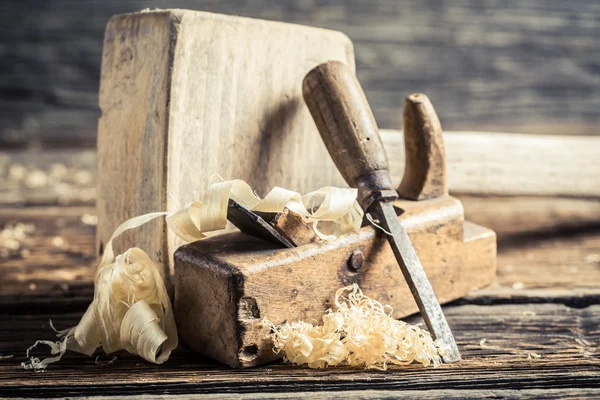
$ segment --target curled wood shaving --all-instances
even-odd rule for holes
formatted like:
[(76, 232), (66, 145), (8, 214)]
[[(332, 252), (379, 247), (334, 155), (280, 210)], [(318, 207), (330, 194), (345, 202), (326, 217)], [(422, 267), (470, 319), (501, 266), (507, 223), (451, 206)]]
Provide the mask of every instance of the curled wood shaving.
[[(277, 213), (286, 208), (306, 218), (307, 222), (313, 222), (315, 231), (322, 239), (331, 239), (343, 234), (359, 230), (362, 223), (363, 211), (356, 200), (357, 194), (356, 189), (347, 189), (332, 187), (325, 187), (302, 196), (298, 193), (279, 187), (274, 188), (262, 199), (256, 196), (249, 185), (242, 180), (233, 180), (213, 184), (209, 187), (203, 201), (198, 201), (191, 203), (179, 211), (167, 217), (167, 222), (170, 229), (182, 239), (189, 242), (205, 237), (204, 233), (225, 228), (227, 221), (228, 200), (231, 199), (251, 210), (258, 212)], [(333, 235), (323, 235), (315, 226), (321, 221), (328, 221), (333, 222), (335, 227)]]
[[(253, 211), (281, 212), (285, 207), (303, 216), (310, 222), (331, 221), (336, 227), (335, 234), (358, 231), (362, 222), (362, 211), (356, 200), (357, 190), (327, 187), (303, 196), (295, 192), (276, 187), (262, 200), (254, 194), (249, 185), (239, 179), (216, 183), (210, 186), (203, 201), (194, 202), (174, 213), (160, 212), (146, 214), (127, 220), (116, 229), (107, 244), (95, 276), (94, 299), (76, 327), (57, 332), (60, 341), (38, 341), (27, 350), (29, 361), (21, 364), (27, 369), (43, 370), (51, 363), (58, 361), (68, 349), (91, 356), (100, 346), (107, 355), (122, 349), (157, 364), (165, 362), (178, 344), (177, 333), (172, 306), (157, 267), (142, 249), (132, 248), (115, 257), (112, 241), (127, 230), (135, 229), (157, 218), (166, 217), (169, 228), (183, 240), (190, 241), (204, 238), (204, 233), (224, 228), (227, 221), (228, 202), (230, 198)], [(28, 354), (39, 344), (49, 345), (53, 357), (41, 360)]]
[(364, 295), (357, 284), (338, 289), (335, 295), (336, 311), (328, 310), (322, 318), (323, 324), (319, 326), (304, 322), (286, 323), (276, 326), (265, 318), (262, 323), (272, 329), (268, 336), (273, 341), (274, 351), (283, 353), (284, 361), (296, 364), (305, 364), (311, 368), (321, 368), (338, 365), (358, 366), (386, 370), (389, 364), (404, 365), (416, 362), (428, 367), (432, 362), (436, 367), (440, 362), (440, 357), (448, 354), (448, 347), (440, 340), (434, 341), (429, 333), (417, 326), (392, 318), (392, 308)]
[[(96, 275), (94, 299), (76, 327), (57, 332), (57, 336), (62, 337), (61, 341), (38, 341), (26, 351), (29, 361), (22, 364), (27, 369), (44, 370), (49, 364), (60, 360), (63, 355), (68, 349), (91, 356), (100, 345), (107, 355), (123, 349), (133, 354), (139, 355), (148, 361), (159, 364), (167, 360), (172, 350), (176, 348), (178, 343), (176, 326), (170, 301), (158, 269), (145, 252), (138, 248), (133, 248), (120, 255), (111, 263), (100, 267)], [(53, 357), (42, 360), (35, 357), (30, 357), (29, 352), (39, 344), (44, 344), (50, 346)]]

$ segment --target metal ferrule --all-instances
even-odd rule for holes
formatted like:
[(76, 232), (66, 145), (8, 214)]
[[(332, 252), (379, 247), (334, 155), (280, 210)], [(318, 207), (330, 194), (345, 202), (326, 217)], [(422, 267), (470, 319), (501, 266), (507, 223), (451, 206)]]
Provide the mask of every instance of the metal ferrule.
[(392, 187), (392, 183), (388, 170), (377, 170), (361, 177), (357, 180), (358, 198), (359, 203), (365, 212), (375, 201), (392, 201), (398, 198), (397, 192)]

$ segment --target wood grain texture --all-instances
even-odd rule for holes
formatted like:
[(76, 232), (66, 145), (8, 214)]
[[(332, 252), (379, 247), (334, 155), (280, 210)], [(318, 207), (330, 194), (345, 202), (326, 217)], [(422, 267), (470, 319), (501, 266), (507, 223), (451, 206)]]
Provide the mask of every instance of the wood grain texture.
[[(571, 399), (594, 398), (597, 393), (597, 389), (579, 388), (565, 388), (563, 389), (484, 389), (454, 390), (443, 390), (429, 389), (425, 391), (415, 390), (404, 390), (400, 389), (391, 391), (379, 390), (366, 390), (354, 391), (350, 390), (332, 391), (312, 391), (308, 394), (299, 392), (260, 393), (260, 399), (304, 399), (308, 397), (315, 399), (362, 399), (366, 400), (375, 399), (396, 399), (400, 397), (404, 399), (477, 399), (499, 398), (540, 399), (544, 400), (549, 399)], [(232, 394), (212, 393), (210, 394), (193, 394), (194, 399), (230, 399)], [(169, 394), (167, 395), (153, 395), (153, 399), (190, 399), (190, 394)], [(235, 399), (257, 399), (257, 393), (235, 393)], [(127, 395), (118, 397), (128, 400), (146, 399), (147, 395)], [(112, 397), (99, 395), (101, 396), (86, 396), (85, 399), (96, 400), (105, 400)]]
[[(447, 162), (449, 188), (451, 193), (510, 196), (514, 195), (586, 197), (600, 198), (600, 161), (600, 138), (593, 136), (563, 136), (473, 132), (445, 132), (443, 138)], [(400, 131), (382, 130), (381, 134), (390, 162), (390, 169), (393, 183), (400, 182), (404, 171), (405, 155), (403, 136)]]
[(295, 392), (307, 395), (312, 391), (350, 391), (359, 396), (365, 390), (422, 392), (431, 389), (446, 392), (455, 397), (475, 391), (531, 390), (541, 389), (568, 390), (596, 389), (600, 377), (599, 342), (600, 305), (579, 309), (553, 304), (530, 305), (524, 304), (487, 307), (472, 305), (446, 307), (446, 315), (454, 331), (464, 359), (461, 363), (445, 365), (438, 368), (424, 368), (417, 366), (394, 368), (387, 372), (342, 368), (316, 370), (273, 364), (244, 371), (234, 371), (183, 349), (176, 350), (170, 360), (162, 365), (152, 365), (124, 352), (117, 353), (113, 365), (103, 365), (113, 357), (101, 355), (97, 365), (92, 358), (69, 352), (60, 363), (50, 366), (46, 373), (38, 374), (23, 370), (18, 363), (24, 360), (24, 350), (36, 339), (54, 337), (47, 320), (51, 318), (57, 328), (70, 327), (78, 321), (81, 313), (59, 314), (0, 316), (0, 336), (7, 339), (0, 341), (0, 354), (14, 354), (14, 358), (0, 361), (0, 396), (33, 396), (58, 397), (89, 394), (109, 396), (171, 394), (200, 394), (219, 393), (233, 396), (244, 393), (257, 395)]
[(500, 239), (501, 247), (505, 240), (511, 240), (510, 236), (528, 236), (532, 237), (555, 236), (566, 236), (595, 229), (600, 226), (600, 199), (589, 199), (542, 197), (508, 197), (492, 196), (486, 197), (463, 195), (458, 196), (465, 209), (465, 218), (483, 226), (489, 227), (495, 231)]
[[(345, 35), (337, 32), (280, 23), (181, 10), (143, 12), (114, 17), (107, 27), (104, 50), (100, 102), (103, 114), (99, 124), (98, 153), (98, 246), (99, 252), (116, 227), (124, 220), (141, 214), (160, 210), (175, 211), (194, 200), (201, 199), (210, 182), (210, 176), (216, 173), (226, 179), (243, 178), (261, 195), (275, 186), (291, 187), (300, 192), (307, 192), (329, 184), (338, 175), (324, 148), (319, 144), (312, 120), (302, 103), (300, 83), (306, 72), (319, 63), (331, 59), (343, 61), (354, 68), (352, 44)], [(137, 243), (157, 260), (165, 274), (169, 274), (169, 255), (182, 243), (172, 233), (167, 234), (163, 221), (143, 229), (137, 234)], [(123, 250), (136, 244), (125, 239), (119, 249)]]
[(5, 49), (0, 74), (0, 136), (5, 143), (24, 144), (34, 141), (66, 145), (85, 143), (93, 146), (98, 117), (97, 98), (104, 28), (111, 15), (151, 7), (177, 7), (284, 21), (336, 29), (346, 33), (355, 43), (359, 76), (381, 127), (397, 129), (401, 126), (401, 108), (404, 97), (413, 92), (425, 92), (435, 104), (443, 125), (450, 130), (483, 130), (536, 133), (597, 134), (600, 120), (600, 83), (597, 78), (599, 62), (600, 8), (595, 0), (551, 0), (471, 2), (467, 0), (423, 2), (419, 0), (340, 1), (268, 0), (110, 0), (102, 1), (50, 0), (41, 5), (33, 0), (3, 3), (2, 23), (5, 28), (0, 40)]
[[(102, 62), (102, 73), (100, 85), (100, 108), (102, 113), (98, 126), (98, 150), (97, 211), (99, 222), (97, 229), (97, 253), (100, 257), (114, 230), (125, 220), (148, 212), (163, 211), (167, 209), (167, 172), (168, 132), (171, 117), (169, 110), (172, 78), (173, 56), (181, 14), (168, 12), (153, 12), (115, 16), (109, 21), (106, 30)], [(138, 242), (158, 264), (161, 275), (168, 266), (169, 254), (166, 239), (166, 222), (161, 219), (140, 228), (136, 236)], [(116, 255), (134, 245), (125, 238), (116, 242)]]
[[(309, 395), (302, 393), (260, 393), (260, 399), (304, 399), (309, 396), (314, 399), (337, 399), (341, 398), (348, 399), (396, 399), (400, 397), (404, 399), (473, 399), (506, 398), (533, 399), (571, 399), (594, 398), (597, 393), (597, 389), (589, 389), (571, 388), (568, 389), (469, 389), (469, 391), (459, 390), (440, 390), (430, 389), (426, 391), (412, 390), (395, 390), (391, 391), (379, 390), (368, 390), (354, 391), (350, 390), (330, 391), (311, 391)], [(193, 399), (228, 399), (233, 397), (229, 394), (212, 394), (194, 394)], [(185, 394), (151, 396), (155, 399), (188, 399), (193, 397)], [(235, 394), (235, 399), (256, 399), (257, 395), (253, 393)], [(134, 395), (130, 396), (120, 396), (124, 399), (129, 400), (145, 399), (145, 395)], [(86, 399), (95, 400), (107, 400), (109, 396), (86, 396)]]
[[(22, 209), (16, 208), (0, 208), (0, 229), (18, 224), (33, 224), (36, 230), (22, 240), (18, 249), (0, 257), (0, 312), (38, 312), (54, 308), (69, 310), (85, 310), (93, 293), (92, 285), (95, 268), (95, 226), (82, 222), (87, 221), (85, 216), (93, 215), (95, 211), (93, 207), (31, 207)], [(0, 248), (4, 249), (3, 239), (0, 239)]]

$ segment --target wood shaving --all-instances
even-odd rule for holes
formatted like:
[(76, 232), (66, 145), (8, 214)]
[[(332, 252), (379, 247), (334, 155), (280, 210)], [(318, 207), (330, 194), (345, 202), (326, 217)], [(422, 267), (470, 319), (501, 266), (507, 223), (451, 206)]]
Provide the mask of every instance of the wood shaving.
[(86, 214), (88, 213), (81, 215), (81, 222), (86, 225), (90, 225), (94, 226), (97, 225), (98, 219), (96, 215)]
[(533, 311), (527, 310), (522, 312), (522, 316), (534, 316), (538, 315)]
[(48, 176), (42, 171), (38, 169), (34, 169), (33, 171), (29, 172), (25, 180), (25, 185), (30, 188), (35, 189), (45, 187), (48, 182)]
[(28, 172), (27, 168), (20, 164), (15, 164), (10, 167), (8, 174), (9, 179), (13, 181), (20, 181), (26, 178)]
[(373, 369), (387, 370), (389, 364), (398, 365), (405, 365), (416, 362), (426, 366), (432, 364), (436, 366), (440, 364), (440, 356), (448, 355), (448, 347), (440, 340), (434, 341), (429, 332), (419, 327), (393, 318), (393, 311), (391, 307), (365, 296), (357, 284), (338, 289), (335, 295), (336, 311), (328, 310), (322, 318), (323, 324), (318, 326), (305, 322), (291, 322), (276, 326), (267, 319), (263, 319), (263, 324), (272, 329), (268, 336), (273, 342), (275, 352), (282, 352), (284, 361), (295, 364), (306, 365), (311, 368), (324, 368), (330, 366), (343, 365)]
[[(38, 371), (43, 370), (50, 364), (59, 361), (67, 350), (67, 345), (66, 340), (58, 341), (55, 342), (46, 340), (37, 340), (33, 345), (28, 348), (26, 352), (26, 356), (30, 360), (27, 362), (22, 362), (21, 365), (26, 369), (32, 369)], [(55, 357), (44, 358), (46, 359), (40, 360), (39, 358), (30, 356), (30, 351), (37, 347), (40, 344), (44, 344), (50, 347), (51, 353)]]
[[(155, 212), (132, 218), (122, 223), (115, 231), (107, 243), (95, 277), (94, 299), (76, 327), (57, 332), (60, 341), (39, 340), (26, 351), (29, 361), (21, 364), (27, 369), (43, 370), (50, 364), (58, 361), (68, 349), (91, 356), (100, 346), (107, 355), (123, 349), (153, 363), (160, 364), (166, 361), (178, 344), (177, 331), (171, 304), (157, 266), (141, 248), (130, 248), (125, 253), (115, 256), (112, 241), (126, 231), (135, 229), (157, 218), (165, 217), (171, 230), (187, 242), (205, 237), (204, 233), (224, 228), (227, 222), (228, 202), (230, 198), (242, 205), (255, 211), (280, 212), (287, 208), (305, 217), (309, 222), (332, 221), (336, 227), (335, 234), (359, 231), (363, 214), (356, 200), (357, 190), (327, 187), (303, 196), (295, 192), (275, 187), (262, 201), (244, 181), (236, 180), (216, 183), (210, 186), (203, 200), (192, 203), (175, 213)], [(41, 343), (50, 347), (52, 357), (41, 360), (28, 354)], [(59, 248), (65, 243), (62, 238), (56, 237), (51, 242)]]
[(99, 361), (99, 357), (101, 356), (97, 356), (95, 360), (95, 364), (98, 365), (110, 365), (114, 364), (114, 363), (117, 359), (116, 355), (115, 357), (114, 355), (111, 360), (107, 361)]
[[(37, 370), (44, 369), (50, 364), (58, 361), (67, 350), (75, 351), (90, 356), (101, 346), (105, 353), (109, 354), (124, 349), (133, 354), (139, 355), (148, 361), (159, 364), (167, 360), (172, 350), (176, 348), (178, 343), (176, 326), (170, 301), (158, 269), (145, 252), (138, 248), (133, 248), (116, 257), (115, 261), (100, 268), (96, 273), (94, 299), (76, 327), (57, 332), (57, 336), (62, 337), (60, 341), (38, 341), (27, 350), (29, 361), (22, 363), (24, 368)], [(41, 360), (28, 354), (39, 344), (44, 344), (50, 347), (53, 357)]]
[[(168, 226), (177, 236), (188, 242), (205, 238), (205, 233), (225, 228), (227, 221), (228, 200), (232, 199), (244, 207), (257, 212), (277, 213), (286, 208), (306, 218), (306, 222), (313, 222), (315, 231), (321, 239), (333, 239), (342, 234), (359, 230), (362, 223), (363, 211), (356, 200), (357, 194), (356, 189), (345, 189), (333, 187), (326, 187), (302, 196), (299, 193), (278, 187), (273, 188), (262, 200), (258, 197), (247, 183), (242, 180), (233, 180), (213, 184), (208, 189), (203, 201), (198, 201), (191, 203), (179, 211), (167, 217)], [(333, 235), (323, 235), (318, 229), (317, 224), (321, 221), (328, 221), (333, 222), (335, 227)]]
[(585, 258), (585, 262), (588, 263), (596, 263), (600, 262), (600, 254), (588, 254)]

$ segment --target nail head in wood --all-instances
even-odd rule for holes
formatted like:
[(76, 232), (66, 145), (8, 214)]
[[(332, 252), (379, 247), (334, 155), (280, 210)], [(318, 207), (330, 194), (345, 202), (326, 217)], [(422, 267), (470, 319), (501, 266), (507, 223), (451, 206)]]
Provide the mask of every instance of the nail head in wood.
[(355, 250), (350, 257), (348, 261), (348, 268), (352, 271), (356, 272), (362, 268), (364, 264), (364, 254), (359, 250)]

